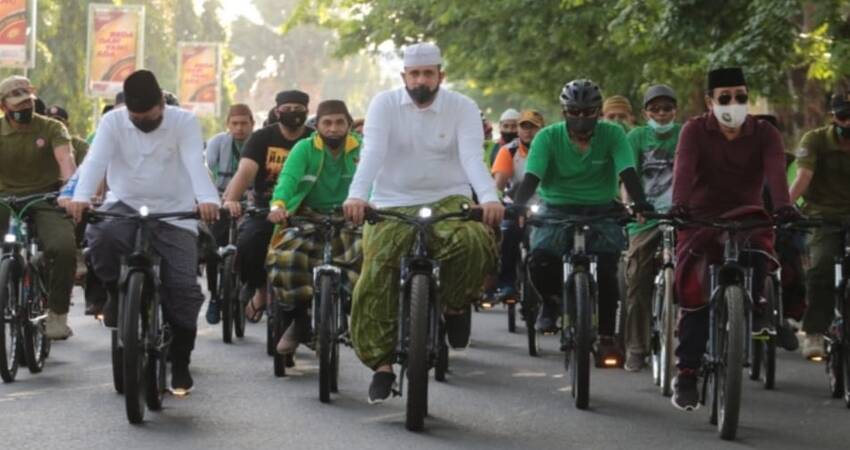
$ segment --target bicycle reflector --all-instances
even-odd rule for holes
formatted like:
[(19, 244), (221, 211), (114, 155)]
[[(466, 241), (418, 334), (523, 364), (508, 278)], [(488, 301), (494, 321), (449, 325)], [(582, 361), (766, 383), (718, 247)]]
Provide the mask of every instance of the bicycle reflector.
[(16, 240), (17, 240), (15, 235), (11, 233), (9, 233), (4, 235), (4, 243), (11, 244), (16, 242)]
[(147, 217), (149, 214), (149, 208), (146, 206), (142, 206), (141, 208), (140, 206), (139, 212), (140, 216), (145, 217)]
[(431, 217), (433, 213), (433, 212), (431, 208), (423, 207), (418, 212), (418, 216), (421, 218), (426, 219)]
[(618, 365), (618, 359), (614, 357), (606, 357), (603, 362), (606, 367), (614, 367)]

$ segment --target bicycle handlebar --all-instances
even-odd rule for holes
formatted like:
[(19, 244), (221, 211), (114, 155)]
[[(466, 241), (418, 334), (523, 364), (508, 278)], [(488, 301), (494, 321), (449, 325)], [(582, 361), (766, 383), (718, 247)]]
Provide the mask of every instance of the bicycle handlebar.
[[(481, 221), (483, 216), (483, 210), (476, 208), (472, 208), (467, 205), (460, 211), (441, 214), (436, 216), (428, 215), (423, 217), (422, 215), (412, 216), (389, 210), (383, 210), (368, 208), (366, 210), (366, 220), (370, 223), (375, 223), (387, 218), (395, 219), (413, 226), (430, 226), (442, 221), (455, 218), (473, 221)], [(430, 208), (421, 208), (420, 212), (426, 210), (430, 211)]]

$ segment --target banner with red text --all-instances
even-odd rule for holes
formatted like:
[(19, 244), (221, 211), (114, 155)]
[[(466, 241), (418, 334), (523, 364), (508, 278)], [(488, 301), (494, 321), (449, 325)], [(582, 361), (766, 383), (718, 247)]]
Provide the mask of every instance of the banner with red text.
[(123, 89), (123, 81), (131, 74), (142, 66), (144, 42), (144, 6), (135, 5), (119, 6), (100, 4), (91, 4), (89, 8), (86, 92), (93, 97), (113, 97)]
[(36, 0), (0, 0), (0, 67), (33, 68), (35, 61), (34, 52), (35, 48), (36, 14)]
[(219, 112), (220, 98), (220, 85), (221, 47), (219, 43), (181, 42), (178, 45), (178, 66), (177, 95), (182, 107), (195, 113), (200, 116), (217, 116)]

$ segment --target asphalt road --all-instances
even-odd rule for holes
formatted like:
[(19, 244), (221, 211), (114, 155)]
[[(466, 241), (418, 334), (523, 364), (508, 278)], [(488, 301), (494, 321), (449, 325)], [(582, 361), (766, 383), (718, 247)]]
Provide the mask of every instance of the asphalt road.
[(430, 390), (430, 414), (424, 433), (410, 433), (404, 427), (404, 399), (373, 406), (365, 402), (370, 373), (347, 348), (343, 352), (339, 393), (328, 406), (319, 402), (317, 395), (317, 359), (306, 349), (299, 349), (296, 367), (284, 378), (274, 378), (271, 359), (264, 354), (265, 324), (250, 325), (246, 338), (229, 345), (221, 343), (220, 326), (212, 327), (202, 321), (192, 365), (197, 388), (188, 398), (167, 397), (163, 412), (146, 414), (146, 424), (135, 426), (127, 424), (122, 397), (114, 392), (111, 382), (108, 332), (92, 319), (82, 315), (82, 294), (76, 289), (71, 321), (76, 336), (66, 342), (56, 343), (43, 373), (33, 376), (23, 368), (14, 384), (0, 384), (0, 443), (7, 449), (238, 449), (502, 449), (731, 449), (749, 448), (782, 449), (850, 449), (850, 411), (828, 394), (823, 365), (804, 361), (798, 354), (782, 353), (778, 364), (777, 389), (771, 393), (745, 378), (744, 401), (738, 440), (726, 443), (718, 438), (705, 409), (690, 413), (677, 412), (655, 389), (648, 370), (635, 374), (613, 369), (592, 369), (590, 410), (575, 410), (555, 337), (543, 338), (541, 358), (527, 356), (523, 326), (518, 325), (519, 334), (508, 334), (504, 310), (498, 309), (474, 314), (471, 348), (451, 353), (451, 371), (447, 384), (432, 382)]

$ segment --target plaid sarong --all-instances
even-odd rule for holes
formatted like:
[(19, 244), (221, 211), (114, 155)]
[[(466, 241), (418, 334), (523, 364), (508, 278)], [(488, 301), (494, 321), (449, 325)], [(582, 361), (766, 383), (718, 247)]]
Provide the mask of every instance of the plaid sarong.
[[(269, 279), (275, 299), (288, 306), (299, 304), (309, 306), (313, 297), (313, 267), (322, 264), (324, 242), (322, 234), (312, 224), (299, 227), (277, 228), (271, 240), (266, 261)], [(350, 290), (357, 280), (362, 259), (361, 242), (362, 233), (360, 229), (342, 228), (332, 242), (334, 263), (344, 270), (343, 284)]]

